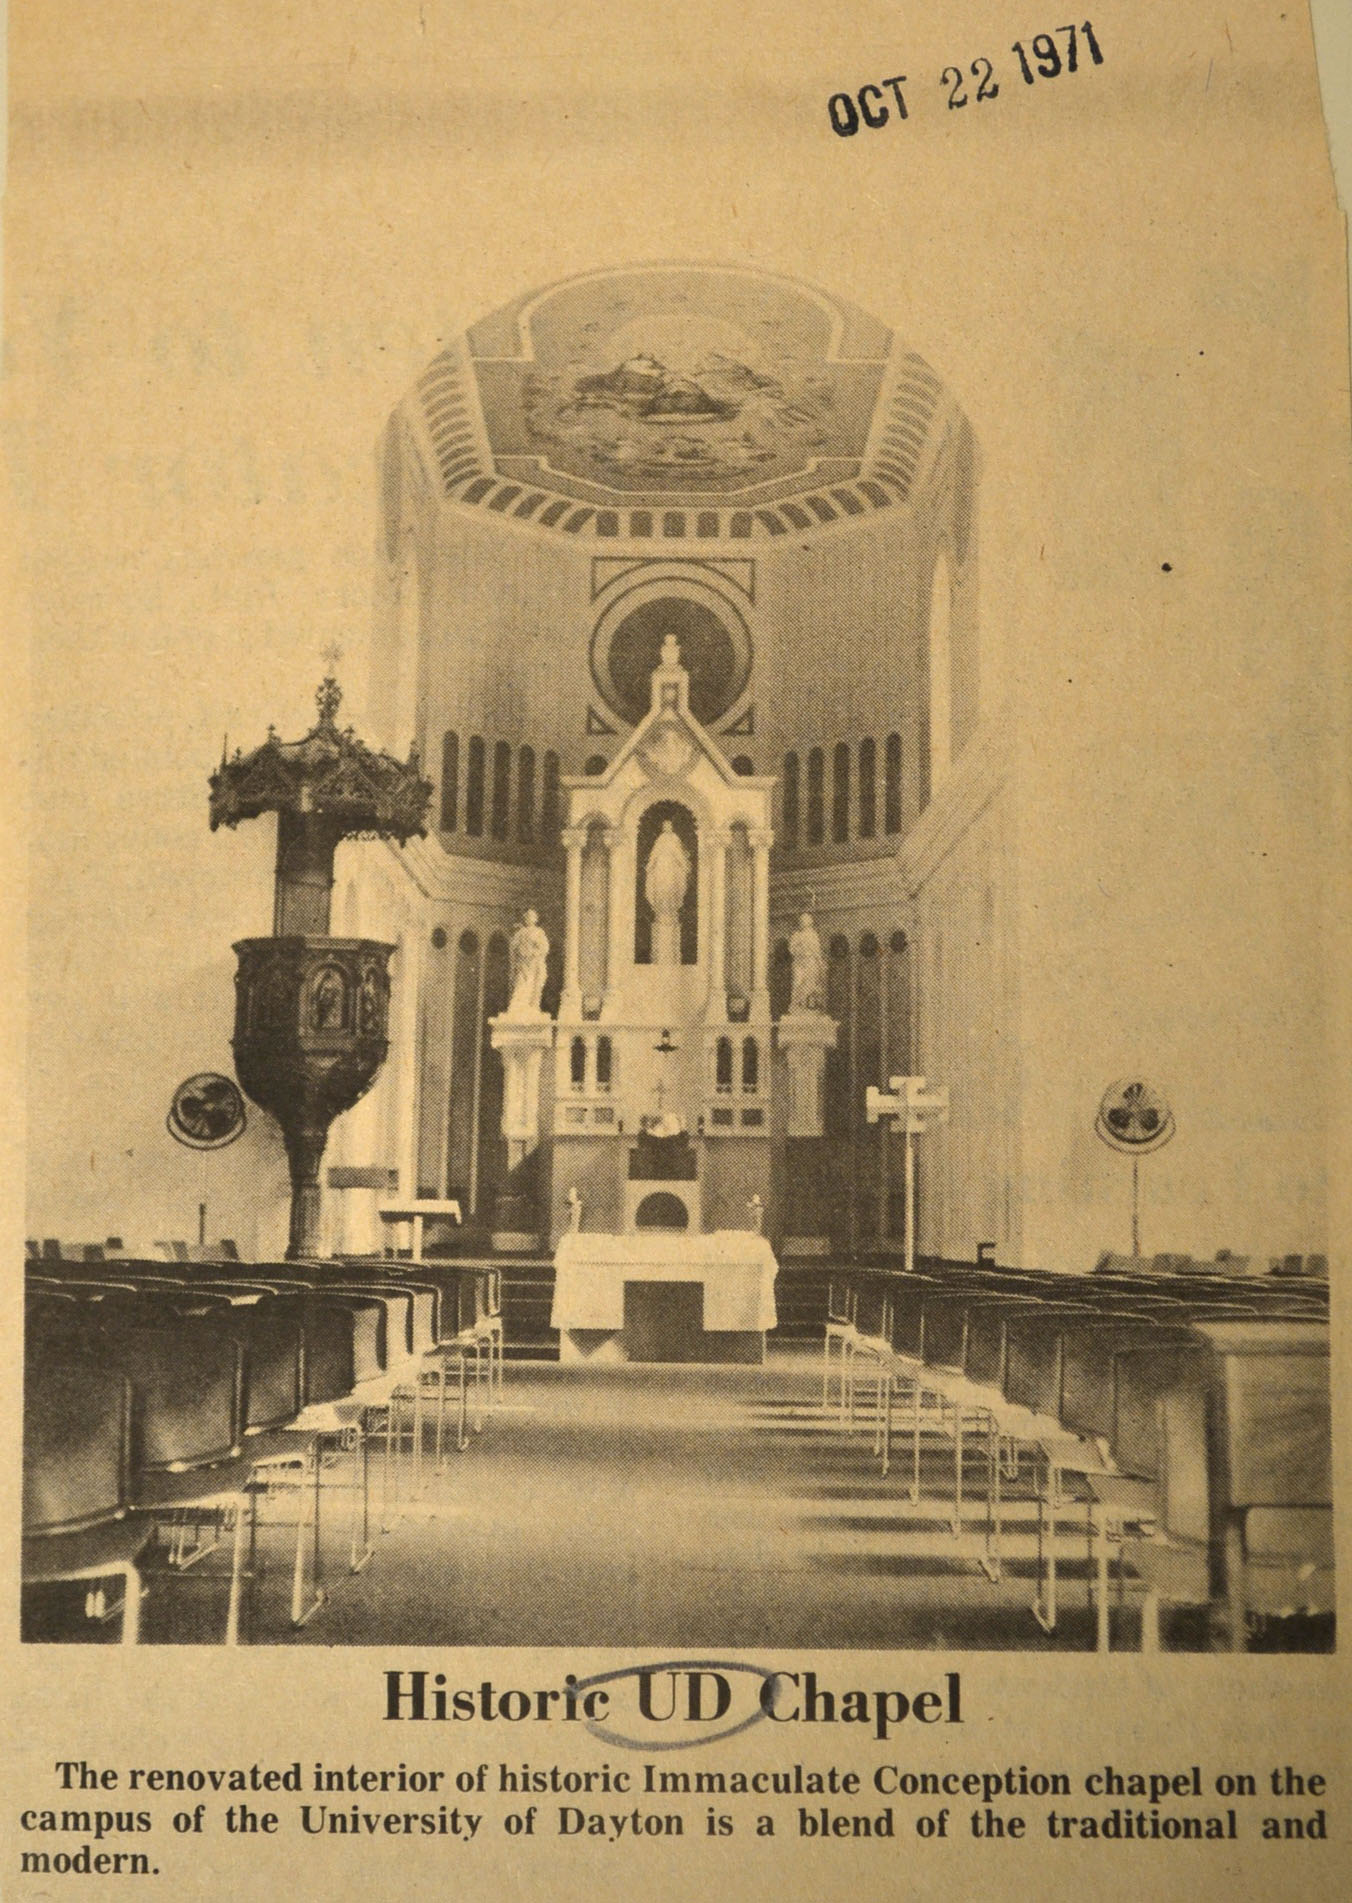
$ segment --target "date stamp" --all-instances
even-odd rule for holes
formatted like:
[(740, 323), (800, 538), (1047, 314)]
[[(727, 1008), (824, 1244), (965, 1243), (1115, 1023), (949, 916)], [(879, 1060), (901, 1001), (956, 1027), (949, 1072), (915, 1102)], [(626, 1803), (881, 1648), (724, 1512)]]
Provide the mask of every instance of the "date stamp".
[[(1029, 86), (1104, 64), (1104, 55), (1091, 21), (1086, 19), (1078, 25), (1070, 24), (1033, 34), (1027, 41), (1015, 40), (1008, 51), (1017, 58), (1017, 68), (1006, 65), (1003, 78)], [(909, 120), (911, 113), (906, 90), (910, 83), (906, 74), (898, 74), (865, 84), (853, 91), (839, 91), (829, 96), (827, 110), (832, 131), (839, 137), (852, 137), (862, 129), (876, 130)], [(998, 99), (1002, 84), (992, 59), (981, 55), (966, 65), (946, 65), (936, 82), (946, 96), (946, 108), (950, 111)], [(911, 104), (921, 96), (912, 91)]]

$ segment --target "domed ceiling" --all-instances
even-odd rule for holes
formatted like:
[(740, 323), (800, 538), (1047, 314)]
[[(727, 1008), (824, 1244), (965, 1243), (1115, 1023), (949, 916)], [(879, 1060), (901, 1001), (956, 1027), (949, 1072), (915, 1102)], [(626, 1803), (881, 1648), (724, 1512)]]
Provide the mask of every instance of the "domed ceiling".
[(709, 506), (750, 512), (811, 494), (817, 523), (904, 497), (940, 395), (939, 381), (914, 354), (895, 352), (892, 331), (857, 308), (812, 287), (751, 270), (720, 266), (647, 265), (597, 272), (525, 296), (478, 324), (434, 361), (418, 386), (418, 403), (448, 495), (569, 529), (583, 524), (562, 518), (570, 502), (591, 505), (593, 532), (605, 534), (607, 508)]

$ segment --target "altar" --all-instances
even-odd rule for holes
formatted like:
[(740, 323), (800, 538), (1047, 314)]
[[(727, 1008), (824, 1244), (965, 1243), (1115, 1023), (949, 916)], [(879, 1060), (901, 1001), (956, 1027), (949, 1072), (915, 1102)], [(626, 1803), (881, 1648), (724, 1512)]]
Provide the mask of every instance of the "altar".
[(758, 1363), (764, 1360), (765, 1334), (776, 1322), (774, 1287), (777, 1265), (768, 1241), (752, 1232), (727, 1230), (697, 1235), (666, 1230), (620, 1235), (567, 1232), (560, 1240), (555, 1258), (555, 1283), (551, 1324), (560, 1331), (560, 1358), (563, 1363), (649, 1361), (729, 1362)]

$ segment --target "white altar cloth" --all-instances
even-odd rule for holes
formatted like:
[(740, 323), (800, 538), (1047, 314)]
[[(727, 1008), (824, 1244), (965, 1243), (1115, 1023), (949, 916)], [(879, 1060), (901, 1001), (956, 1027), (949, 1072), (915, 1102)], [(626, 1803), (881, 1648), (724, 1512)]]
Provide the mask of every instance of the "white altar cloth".
[(703, 1325), (706, 1332), (763, 1332), (776, 1326), (774, 1283), (778, 1265), (767, 1240), (744, 1230), (695, 1234), (673, 1231), (646, 1231), (622, 1236), (569, 1231), (561, 1238), (555, 1257), (555, 1287), (550, 1325), (561, 1330), (620, 1331), (624, 1325), (624, 1284), (633, 1281), (700, 1281), (704, 1291)]

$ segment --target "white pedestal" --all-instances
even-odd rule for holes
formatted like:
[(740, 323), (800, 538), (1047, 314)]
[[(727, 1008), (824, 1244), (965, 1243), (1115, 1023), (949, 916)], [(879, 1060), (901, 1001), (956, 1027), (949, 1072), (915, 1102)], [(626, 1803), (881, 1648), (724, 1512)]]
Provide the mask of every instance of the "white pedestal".
[(515, 1167), (538, 1145), (540, 1080), (544, 1054), (553, 1046), (554, 1028), (552, 1020), (542, 1013), (531, 1017), (512, 1017), (504, 1014), (490, 1020), (491, 1044), (502, 1056), (504, 1067), (504, 1091), (501, 1131), (508, 1143), (509, 1167)]
[(823, 1132), (824, 1073), (826, 1052), (835, 1047), (838, 1025), (823, 1012), (797, 1009), (784, 1014), (777, 1027), (778, 1042), (786, 1058), (788, 1076), (787, 1134), (790, 1138), (820, 1136)]

